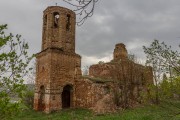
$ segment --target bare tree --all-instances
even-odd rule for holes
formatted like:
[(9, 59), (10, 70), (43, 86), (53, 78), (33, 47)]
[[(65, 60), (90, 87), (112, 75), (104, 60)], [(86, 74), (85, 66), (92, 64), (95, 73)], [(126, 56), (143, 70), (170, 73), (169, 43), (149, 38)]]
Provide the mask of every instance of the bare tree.
[(139, 67), (140, 66), (136, 64), (130, 60), (125, 61), (123, 60), (119, 63), (117, 63), (117, 65), (113, 71), (112, 69), (112, 73), (115, 78), (114, 79), (114, 90), (115, 104), (119, 107), (126, 109), (133, 106), (137, 103), (141, 103), (142, 99), (141, 100), (140, 92), (142, 92), (143, 88), (142, 90), (143, 85), (142, 84), (143, 80), (142, 71), (143, 69)]
[(82, 25), (88, 17), (91, 17), (93, 15), (96, 3), (100, 0), (62, 0), (65, 2), (69, 4), (74, 7), (73, 11), (76, 13), (77, 17), (78, 18), (76, 22), (78, 26)]

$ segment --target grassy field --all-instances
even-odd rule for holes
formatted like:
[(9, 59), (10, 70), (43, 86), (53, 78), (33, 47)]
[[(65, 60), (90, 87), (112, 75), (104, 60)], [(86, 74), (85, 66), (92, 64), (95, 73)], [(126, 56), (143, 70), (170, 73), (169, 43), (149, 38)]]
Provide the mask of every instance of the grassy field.
[(148, 105), (141, 107), (133, 109), (130, 109), (112, 114), (98, 115), (94, 115), (91, 111), (83, 109), (70, 109), (64, 110), (50, 114), (47, 115), (47, 114), (41, 112), (37, 112), (32, 110), (28, 111), (25, 111), (22, 113), (13, 118), (13, 120), (180, 120), (180, 101), (166, 101), (162, 102), (161, 103), (161, 104), (157, 106), (158, 105)]

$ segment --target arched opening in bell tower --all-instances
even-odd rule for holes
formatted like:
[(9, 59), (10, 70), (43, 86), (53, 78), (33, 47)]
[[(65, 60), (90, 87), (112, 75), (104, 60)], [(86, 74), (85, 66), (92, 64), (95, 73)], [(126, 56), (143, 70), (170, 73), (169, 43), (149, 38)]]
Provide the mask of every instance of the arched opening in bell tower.
[(66, 31), (69, 31), (70, 29), (70, 24), (71, 26), (70, 22), (70, 18), (71, 18), (69, 14), (67, 14), (67, 20), (66, 27)]
[(62, 108), (70, 108), (72, 104), (72, 98), (73, 94), (72, 93), (73, 89), (71, 85), (67, 85), (63, 88), (62, 97)]
[(46, 27), (47, 23), (47, 14), (46, 16), (45, 14), (44, 18), (43, 22), (44, 20), (44, 24)]
[(59, 24), (59, 20), (60, 16), (58, 12), (54, 12), (53, 14), (54, 22), (54, 27), (57, 28), (58, 28)]

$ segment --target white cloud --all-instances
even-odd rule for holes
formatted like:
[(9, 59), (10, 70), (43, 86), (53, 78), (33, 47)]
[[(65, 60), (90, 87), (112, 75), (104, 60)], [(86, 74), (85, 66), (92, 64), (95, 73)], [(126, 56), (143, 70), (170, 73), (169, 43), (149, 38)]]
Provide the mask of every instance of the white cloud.
[(100, 58), (89, 56), (83, 56), (82, 61), (83, 65), (82, 63), (82, 67), (85, 66), (89, 66), (93, 64), (98, 64), (99, 61), (108, 62), (113, 59), (112, 58), (113, 55), (108, 55), (110, 56), (107, 56)]

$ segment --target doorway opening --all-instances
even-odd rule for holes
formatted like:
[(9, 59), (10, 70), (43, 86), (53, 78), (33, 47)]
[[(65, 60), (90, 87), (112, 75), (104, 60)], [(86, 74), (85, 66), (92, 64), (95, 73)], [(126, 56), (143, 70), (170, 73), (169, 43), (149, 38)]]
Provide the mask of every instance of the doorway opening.
[(72, 87), (73, 86), (67, 85), (63, 88), (62, 97), (62, 108), (70, 108), (71, 107), (72, 95), (72, 89), (73, 91)]

